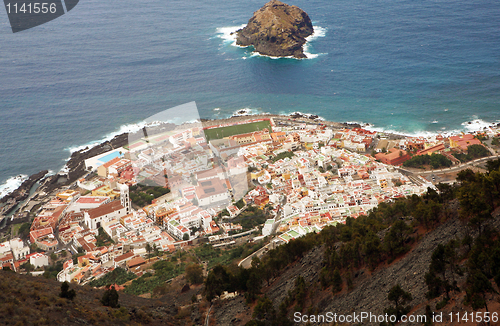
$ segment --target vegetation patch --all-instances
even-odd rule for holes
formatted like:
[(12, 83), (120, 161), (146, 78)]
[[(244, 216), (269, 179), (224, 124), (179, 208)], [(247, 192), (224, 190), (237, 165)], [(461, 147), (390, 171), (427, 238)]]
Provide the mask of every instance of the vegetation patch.
[(489, 156), (490, 154), (489, 150), (483, 146), (475, 144), (476, 145), (471, 145), (467, 147), (467, 154), (459, 153), (455, 153), (452, 155), (463, 163), (466, 162), (476, 159)]
[(238, 216), (231, 220), (232, 223), (237, 224), (241, 224), (244, 232), (254, 228), (259, 225), (263, 224), (269, 217), (269, 213), (266, 211), (258, 208), (254, 206), (248, 206), (246, 210), (240, 213)]
[(153, 264), (153, 269), (155, 270), (155, 274), (147, 273), (136, 279), (128, 286), (125, 288), (124, 292), (130, 294), (138, 295), (146, 293), (150, 293), (157, 288), (164, 286), (167, 281), (183, 273), (184, 273), (186, 263), (175, 264), (171, 262), (165, 261), (159, 261)]
[(170, 192), (170, 189), (159, 186), (153, 186), (138, 184), (130, 187), (130, 198), (133, 204), (137, 205), (141, 207), (146, 206), (151, 204), (153, 200), (166, 194)]
[(120, 267), (116, 267), (112, 272), (108, 273), (102, 277), (89, 282), (89, 285), (95, 287), (100, 287), (113, 284), (117, 284), (120, 285), (125, 283), (136, 278), (137, 277), (134, 273), (128, 272), (124, 269)]
[(264, 242), (260, 242), (255, 244), (249, 243), (236, 247), (229, 249), (212, 248), (214, 247), (209, 244), (205, 244), (194, 249), (197, 256), (200, 260), (208, 262), (208, 268), (210, 269), (217, 265), (227, 265), (231, 264), (235, 260), (244, 258), (263, 247)]
[(420, 155), (412, 157), (411, 159), (403, 163), (403, 166), (407, 167), (422, 168), (426, 166), (430, 166), (435, 169), (442, 167), (450, 167), (453, 163), (447, 157), (442, 154), (432, 153), (434, 154), (428, 155), (429, 154), (424, 155)]
[(97, 247), (108, 246), (112, 244), (114, 244), (114, 242), (104, 230), (102, 227), (99, 227), (98, 232), (98, 234), (96, 238), (96, 245)]
[(273, 163), (280, 160), (280, 159), (291, 158), (295, 155), (293, 151), (285, 151), (280, 153), (271, 159)]
[(268, 119), (264, 121), (260, 121), (251, 123), (235, 125), (224, 127), (209, 129), (204, 130), (205, 136), (207, 141), (213, 140), (240, 134), (249, 133), (256, 131), (261, 131), (267, 128), (271, 133), (272, 131), (271, 125)]

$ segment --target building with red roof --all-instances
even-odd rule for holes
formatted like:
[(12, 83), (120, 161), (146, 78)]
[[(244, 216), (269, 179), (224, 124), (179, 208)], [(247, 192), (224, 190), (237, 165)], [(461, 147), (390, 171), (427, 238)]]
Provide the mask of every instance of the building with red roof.
[(383, 163), (396, 166), (401, 165), (406, 161), (410, 159), (409, 155), (406, 151), (394, 148), (392, 148), (386, 153), (376, 153), (375, 158), (380, 160)]

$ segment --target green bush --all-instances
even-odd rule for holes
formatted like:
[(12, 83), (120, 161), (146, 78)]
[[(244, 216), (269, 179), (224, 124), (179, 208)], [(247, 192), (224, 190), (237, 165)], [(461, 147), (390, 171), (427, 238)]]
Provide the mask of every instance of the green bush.
[(121, 267), (117, 267), (111, 272), (98, 279), (91, 281), (88, 285), (95, 287), (99, 287), (111, 284), (116, 284), (120, 285), (125, 283), (137, 277), (134, 273), (128, 272)]
[(280, 153), (271, 159), (273, 163), (281, 159), (284, 159), (288, 157), (289, 158), (293, 158), (291, 157), (295, 156), (294, 152), (290, 151), (285, 151)]
[(403, 163), (403, 166), (407, 167), (422, 168), (426, 165), (430, 165), (434, 169), (442, 167), (450, 167), (453, 163), (447, 157), (441, 154), (432, 153), (431, 155), (425, 154), (427, 155), (418, 155), (413, 157), (407, 161)]
[(101, 299), (101, 302), (103, 306), (108, 306), (112, 308), (118, 308), (120, 307), (118, 303), (119, 297), (118, 293), (114, 287), (115, 286), (110, 286), (104, 293)]
[(467, 162), (478, 158), (485, 157), (490, 155), (490, 153), (488, 149), (481, 145), (471, 145), (467, 147), (467, 154), (457, 153), (455, 153), (452, 155), (462, 162)]
[(74, 289), (69, 290), (69, 283), (66, 281), (61, 284), (61, 291), (59, 296), (62, 298), (67, 298), (65, 299), (73, 300), (76, 295), (76, 293)]

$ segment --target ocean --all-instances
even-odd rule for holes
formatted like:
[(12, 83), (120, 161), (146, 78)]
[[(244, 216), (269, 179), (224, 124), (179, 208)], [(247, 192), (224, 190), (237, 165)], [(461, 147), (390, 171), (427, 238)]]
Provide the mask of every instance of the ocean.
[(196, 101), (201, 118), (227, 117), (239, 109), (248, 108), (255, 113), (290, 113), (296, 111), (316, 114), (327, 120), (369, 123), (375, 128), (409, 134), (439, 133), (475, 129), (500, 120), (500, 2), (491, 0), (475, 1), (409, 1), (295, 0), (288, 2), (305, 10), (312, 19), (316, 32), (307, 44), (308, 60), (276, 59), (253, 55), (251, 49), (235, 47), (229, 33), (241, 27), (266, 1), (166, 1), (152, 0), (144, 2), (82, 0), (72, 11), (49, 23), (15, 34), (11, 32), (6, 13), (0, 16), (0, 24), (0, 196), (19, 184), (25, 176), (46, 169), (57, 171), (63, 167), (72, 150), (136, 127), (147, 117), (176, 105)]

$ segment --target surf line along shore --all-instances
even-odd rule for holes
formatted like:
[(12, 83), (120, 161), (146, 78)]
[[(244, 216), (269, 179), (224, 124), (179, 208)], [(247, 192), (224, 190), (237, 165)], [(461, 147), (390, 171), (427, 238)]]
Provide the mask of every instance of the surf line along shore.
[[(87, 159), (124, 146), (128, 143), (128, 133), (122, 133), (109, 140), (103, 142), (90, 148), (87, 147), (72, 153), (66, 165), (64, 170), (52, 175), (48, 175), (48, 170), (41, 171), (32, 175), (26, 180), (15, 190), (0, 199), (0, 218), (16, 213), (21, 203), (23, 207), (29, 207), (29, 201), (34, 200), (41, 202), (45, 200), (54, 191), (68, 186), (89, 173), (85, 167), (85, 160)], [(289, 115), (253, 114), (222, 119), (200, 119), (203, 127), (207, 127), (242, 122), (254, 119), (274, 119), (280, 122), (301, 123), (318, 125), (319, 124), (335, 129), (362, 127), (358, 124), (344, 123), (320, 120), (317, 116), (313, 115), (297, 113), (293, 113)], [(175, 129), (182, 129), (187, 124), (175, 125), (168, 123), (163, 123), (157, 127), (169, 125)], [(36, 185), (38, 181), (39, 185), (35, 192), (30, 196), (31, 191)], [(29, 212), (22, 212), (21, 213), (26, 214)], [(25, 203), (22, 202), (28, 199)]]

